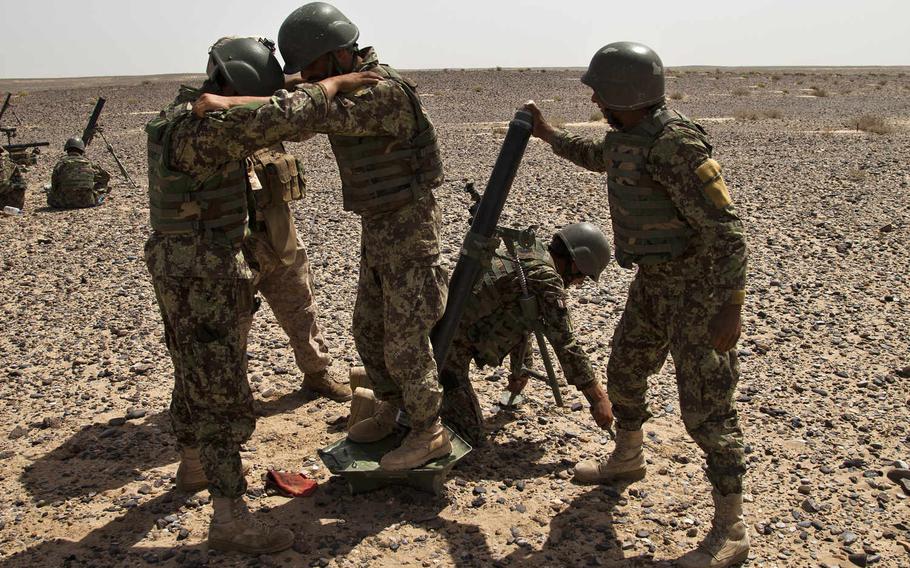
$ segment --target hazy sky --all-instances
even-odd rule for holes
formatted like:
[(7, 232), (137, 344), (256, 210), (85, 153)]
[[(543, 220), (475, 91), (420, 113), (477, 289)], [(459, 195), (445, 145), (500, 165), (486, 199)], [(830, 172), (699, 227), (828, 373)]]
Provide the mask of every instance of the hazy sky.
[[(376, 45), (382, 59), (401, 68), (556, 66), (586, 66), (595, 49), (614, 40), (637, 40), (653, 46), (668, 65), (910, 65), (910, 3), (906, 0), (766, 0), (711, 2), (695, 0), (680, 1), (540, 0), (519, 1), (491, 0), (338, 0), (335, 4), (361, 28), (361, 45)], [(264, 35), (275, 38), (282, 20), (302, 2), (285, 0), (0, 0), (0, 78), (154, 74), (204, 71), (209, 44), (222, 35)]]

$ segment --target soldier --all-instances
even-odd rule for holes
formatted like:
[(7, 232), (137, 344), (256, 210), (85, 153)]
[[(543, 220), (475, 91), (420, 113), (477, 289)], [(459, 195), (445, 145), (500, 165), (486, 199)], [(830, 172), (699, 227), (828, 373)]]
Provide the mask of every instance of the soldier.
[(725, 567), (742, 561), (748, 556), (749, 538), (741, 512), (744, 467), (742, 434), (732, 396), (740, 373), (735, 346), (740, 334), (747, 259), (743, 225), (736, 214), (718, 162), (712, 158), (712, 147), (702, 127), (665, 106), (663, 63), (652, 50), (641, 44), (621, 42), (607, 45), (596, 53), (581, 81), (594, 90), (592, 98), (613, 128), (602, 141), (589, 140), (550, 127), (532, 101), (525, 107), (535, 115), (534, 135), (549, 143), (556, 154), (590, 170), (606, 173), (617, 261), (624, 268), (638, 267), (624, 312), (615, 332), (608, 367), (608, 390), (618, 425), (616, 447), (606, 463), (580, 462), (574, 477), (581, 482), (608, 482), (619, 479), (636, 480), (645, 476), (642, 425), (650, 416), (646, 403), (647, 377), (660, 370), (669, 352), (675, 363), (681, 413), (687, 431), (707, 456), (707, 475), (712, 484), (715, 512), (712, 529), (698, 547), (678, 560), (685, 567)]
[(24, 204), (26, 184), (19, 166), (12, 160), (7, 152), (4, 148), (0, 147), (0, 208), (8, 206), (14, 207), (20, 210), (24, 209)]
[(279, 144), (259, 151), (252, 156), (248, 170), (255, 204), (255, 214), (250, 223), (251, 233), (244, 243), (244, 250), (256, 273), (256, 290), (262, 293), (289, 339), (299, 368), (304, 373), (303, 388), (339, 402), (350, 400), (352, 395), (349, 385), (337, 380), (331, 372), (331, 356), (317, 320), (317, 311), (313, 289), (313, 278), (305, 247), (297, 235), (289, 202), (303, 198), (305, 187), (303, 166)]
[[(256, 151), (310, 130), (313, 119), (326, 113), (327, 106), (339, 90), (357, 89), (378, 79), (361, 74), (330, 78), (298, 89), (292, 94), (280, 89), (273, 97), (224, 112), (198, 117), (191, 112), (191, 104), (202, 92), (183, 86), (176, 100), (145, 127), (148, 137), (150, 219), (153, 230), (144, 251), (165, 327), (165, 339), (176, 371), (170, 411), (172, 423), (182, 453), (177, 487), (194, 487), (202, 477), (213, 498), (214, 515), (209, 528), (208, 544), (213, 548), (261, 554), (284, 550), (292, 545), (295, 535), (287, 529), (268, 529), (252, 518), (242, 497), (247, 488), (238, 451), (256, 427), (247, 375), (246, 343), (254, 305), (253, 275), (240, 247), (248, 228), (249, 181), (245, 159)], [(285, 83), (270, 41), (242, 38), (216, 46), (210, 51), (208, 78), (202, 89), (218, 93), (267, 96)]]
[(108, 191), (109, 173), (98, 165), (91, 162), (85, 155), (85, 145), (80, 137), (73, 137), (66, 141), (64, 148), (66, 154), (59, 159), (53, 170), (51, 186), (47, 194), (48, 207), (64, 209), (94, 207), (103, 203), (105, 195)]
[[(536, 239), (530, 248), (513, 244), (514, 255), (508, 248), (500, 247), (493, 256), (491, 266), (483, 275), (467, 304), (457, 334), (454, 339), (442, 373), (457, 375), (448, 382), (465, 387), (446, 391), (442, 414), (446, 423), (454, 428), (474, 446), (484, 442), (483, 420), (477, 399), (468, 379), (470, 361), (474, 360), (478, 366), (499, 365), (509, 353), (511, 372), (508, 390), (512, 395), (520, 393), (528, 381), (524, 368), (530, 366), (529, 332), (537, 326), (553, 347), (567, 380), (584, 394), (591, 406), (591, 414), (599, 426), (608, 428), (612, 422), (610, 402), (594, 373), (587, 355), (575, 335), (566, 301), (566, 288), (581, 285), (586, 277), (596, 282), (611, 258), (609, 243), (599, 228), (589, 223), (577, 223), (565, 227), (555, 233), (548, 245)], [(527, 294), (533, 299), (538, 317), (530, 322), (521, 299)]]
[[(378, 441), (393, 433), (399, 409), (405, 411), (412, 430), (399, 447), (382, 457), (380, 464), (386, 471), (411, 469), (451, 453), (451, 443), (438, 417), (442, 394), (429, 337), (431, 330), (444, 311), (448, 279), (441, 266), (439, 240), (441, 214), (432, 192), (444, 179), (435, 130), (425, 112), (413, 84), (388, 65), (381, 65), (373, 48), (358, 49), (359, 29), (332, 5), (315, 1), (294, 11), (284, 20), (279, 33), (279, 48), (286, 63), (284, 71), (310, 81), (354, 71), (374, 71), (385, 79), (378, 84), (337, 99), (311, 130), (328, 135), (341, 177), (344, 209), (361, 215), (361, 264), (353, 322), (355, 344), (380, 401), (376, 415), (353, 426), (347, 437), (358, 444)], [(202, 109), (222, 108), (245, 101), (209, 95), (198, 103)]]

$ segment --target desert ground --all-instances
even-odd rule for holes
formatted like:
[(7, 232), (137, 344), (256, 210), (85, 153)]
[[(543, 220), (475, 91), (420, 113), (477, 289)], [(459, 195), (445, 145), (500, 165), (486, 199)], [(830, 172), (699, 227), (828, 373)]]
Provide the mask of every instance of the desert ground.
[[(711, 505), (702, 456), (681, 425), (671, 360), (651, 381), (652, 420), (646, 425), (647, 479), (629, 486), (580, 486), (570, 480), (576, 461), (608, 455), (613, 442), (593, 424), (582, 396), (564, 384), (565, 408), (556, 408), (545, 384), (532, 381), (525, 406), (512, 414), (495, 407), (506, 382), (504, 369), (474, 370), (473, 377), (489, 421), (491, 444), (460, 461), (438, 497), (399, 487), (351, 497), (344, 482), (331, 478), (315, 451), (342, 437), (348, 406), (298, 394), (301, 378), (285, 338), (266, 305), (257, 314), (249, 344), (249, 378), (263, 414), (243, 456), (252, 463), (248, 500), (270, 522), (283, 522), (298, 534), (293, 551), (251, 559), (207, 550), (208, 494), (182, 495), (172, 486), (178, 457), (166, 418), (172, 369), (142, 251), (148, 233), (144, 123), (172, 99), (180, 82), (199, 83), (198, 75), (0, 82), (0, 94), (12, 91), (21, 142), (48, 140), (52, 146), (29, 172), (25, 215), (0, 218), (0, 566), (105, 566), (666, 566), (697, 543), (710, 527)], [(668, 84), (669, 104), (705, 125), (747, 231), (750, 259), (743, 337), (738, 346), (743, 374), (736, 394), (747, 445), (746, 515), (753, 542), (750, 567), (910, 566), (910, 492), (886, 476), (910, 460), (910, 81), (907, 68), (673, 69)], [(549, 117), (574, 132), (600, 137), (606, 131), (575, 68), (412, 71), (440, 135), (447, 180), (436, 192), (445, 213), (445, 253), (451, 267), (468, 224), (466, 181), (483, 189), (515, 107), (533, 97)], [(342, 210), (337, 169), (324, 136), (288, 147), (307, 165), (308, 195), (294, 210), (314, 268), (322, 322), (339, 370), (359, 363), (350, 332), (359, 254), (359, 219)], [(569, 222), (594, 221), (610, 231), (604, 179), (556, 158), (543, 143), (530, 142), (501, 222), (514, 227), (537, 225), (542, 236)], [(97, 96), (109, 99), (100, 123), (140, 188), (126, 185), (98, 138), (87, 152), (113, 175), (113, 193), (100, 209), (48, 211), (42, 189), (65, 139), (82, 131)], [(611, 339), (633, 273), (612, 264), (599, 281), (571, 293), (574, 324), (604, 381)], [(304, 472), (321, 483), (313, 497), (290, 499), (265, 494), (262, 475), (271, 467)]]

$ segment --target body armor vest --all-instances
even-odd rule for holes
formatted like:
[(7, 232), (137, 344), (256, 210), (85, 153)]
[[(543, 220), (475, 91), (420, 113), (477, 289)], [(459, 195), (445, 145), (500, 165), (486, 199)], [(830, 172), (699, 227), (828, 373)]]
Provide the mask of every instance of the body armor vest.
[(662, 108), (627, 132), (611, 131), (606, 135), (604, 149), (607, 166), (609, 200), (617, 261), (623, 268), (631, 268), (633, 264), (648, 265), (660, 263), (679, 257), (687, 250), (693, 230), (681, 216), (665, 188), (648, 174), (646, 167), (651, 146), (670, 124), (682, 124), (694, 131), (711, 150), (702, 128), (679, 113)]
[[(497, 250), (491, 258), (491, 266), (484, 273), (475, 290), (476, 310), (475, 316), (479, 318), (488, 316), (507, 303), (516, 302), (522, 295), (521, 287), (518, 281), (519, 277), (518, 270), (513, 258), (505, 251)], [(527, 248), (520, 246), (516, 243), (515, 248), (518, 257), (525, 274), (541, 266), (550, 266), (550, 255), (546, 246), (541, 241), (536, 240), (533, 247)], [(529, 283), (529, 292), (533, 292)]]
[(85, 157), (81, 155), (66, 155), (61, 158), (52, 177), (52, 187), (47, 200), (52, 207), (92, 207), (98, 204), (98, 196), (94, 188), (95, 182), (95, 173), (91, 162)]
[(404, 79), (392, 68), (381, 65), (369, 69), (398, 84), (409, 97), (417, 125), (417, 134), (407, 141), (391, 136), (354, 137), (350, 136), (329, 136), (330, 142), (337, 161), (342, 182), (343, 209), (360, 214), (393, 211), (407, 204), (441, 184), (443, 180), (442, 164), (435, 129), (425, 115), (413, 84)]
[(226, 165), (214, 175), (201, 181), (190, 176), (170, 169), (167, 164), (170, 142), (170, 130), (176, 121), (184, 118), (191, 111), (187, 110), (171, 118), (159, 117), (146, 124), (148, 139), (149, 189), (150, 222), (154, 230), (163, 234), (200, 234), (211, 240), (226, 243), (239, 248), (247, 230), (248, 214), (247, 194), (248, 180), (244, 162), (232, 162)]

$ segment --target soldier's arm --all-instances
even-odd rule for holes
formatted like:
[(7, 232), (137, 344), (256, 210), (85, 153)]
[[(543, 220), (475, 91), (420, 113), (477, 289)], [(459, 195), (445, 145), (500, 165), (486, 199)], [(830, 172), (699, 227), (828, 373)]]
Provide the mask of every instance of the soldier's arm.
[(747, 264), (747, 250), (742, 223), (735, 211), (718, 162), (710, 156), (709, 150), (698, 137), (684, 129), (672, 129), (661, 137), (652, 148), (648, 165), (652, 177), (667, 188), (671, 198), (688, 223), (698, 232), (701, 240), (707, 248), (709, 266), (705, 267), (706, 277), (713, 280), (712, 284), (717, 292), (726, 297), (728, 304), (743, 304)]
[(553, 152), (557, 155), (572, 162), (581, 167), (594, 172), (605, 172), (607, 167), (603, 155), (603, 140), (599, 141), (572, 134), (564, 130), (556, 130), (549, 139)]
[(93, 164), (94, 176), (94, 183), (96, 188), (104, 186), (108, 184), (110, 180), (110, 174), (103, 168), (97, 164)]
[(314, 132), (347, 136), (394, 136), (400, 138), (407, 138), (413, 133), (416, 121), (411, 100), (400, 85), (393, 81), (385, 80), (371, 87), (362, 89), (356, 92), (337, 96), (328, 106), (326, 114), (315, 123)]
[[(522, 375), (522, 368), (532, 368), (533, 364), (533, 354), (530, 345), (529, 337), (526, 337), (521, 343), (511, 350), (509, 354), (510, 368), (510, 375), (517, 377)], [(525, 354), (522, 359), (522, 352)]]
[(529, 281), (533, 278), (535, 293), (539, 300), (540, 315), (543, 322), (543, 333), (553, 348), (568, 383), (581, 390), (590, 385), (595, 379), (594, 372), (588, 357), (576, 336), (571, 320), (571, 316), (566, 303), (566, 293), (559, 276), (552, 272), (544, 279), (529, 274)]

